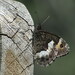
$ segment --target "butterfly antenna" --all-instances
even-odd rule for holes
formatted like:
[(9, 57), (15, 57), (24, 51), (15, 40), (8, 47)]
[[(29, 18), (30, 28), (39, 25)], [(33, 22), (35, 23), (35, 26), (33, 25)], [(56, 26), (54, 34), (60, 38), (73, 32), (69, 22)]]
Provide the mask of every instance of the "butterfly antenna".
[(41, 23), (41, 27), (50, 17), (51, 16), (46, 16), (48, 17)]

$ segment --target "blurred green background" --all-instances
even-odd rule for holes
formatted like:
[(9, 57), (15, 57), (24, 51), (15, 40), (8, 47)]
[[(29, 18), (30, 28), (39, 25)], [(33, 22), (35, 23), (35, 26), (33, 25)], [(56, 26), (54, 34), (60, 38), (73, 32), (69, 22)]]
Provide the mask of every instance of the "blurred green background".
[[(59, 35), (65, 39), (69, 45), (70, 46), (70, 50), (71, 50), (69, 54), (66, 56), (60, 58), (62, 59), (58, 58), (57, 58), (55, 62), (51, 65), (48, 67), (42, 67), (39, 65), (35, 64), (34, 75), (75, 75), (75, 0), (17, 0), (25, 4), (29, 11), (34, 21), (35, 25), (36, 25), (43, 22), (46, 18), (48, 16), (50, 16), (50, 18), (46, 21), (42, 27), (45, 30), (49, 32), (51, 32), (55, 34)], [(39, 17), (39, 21), (38, 19)]]

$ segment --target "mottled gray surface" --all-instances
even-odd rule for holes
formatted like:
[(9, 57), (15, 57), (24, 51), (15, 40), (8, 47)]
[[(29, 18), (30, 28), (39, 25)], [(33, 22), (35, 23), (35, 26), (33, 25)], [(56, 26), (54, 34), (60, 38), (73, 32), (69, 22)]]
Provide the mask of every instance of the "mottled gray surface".
[[(0, 0), (0, 26), (1, 31), (0, 35), (2, 35), (2, 40), (0, 36), (0, 38), (2, 42), (2, 50), (0, 50), (0, 54), (1, 59), (2, 59), (0, 65), (1, 63), (1, 72), (0, 74), (3, 75), (33, 75), (33, 71), (34, 65), (31, 63), (33, 63), (32, 44), (32, 40), (29, 39), (32, 39), (32, 34), (31, 30), (34, 31), (34, 24), (30, 14), (29, 13), (26, 7), (21, 3), (16, 1), (8, 0)], [(2, 55), (2, 56), (1, 58), (1, 56)]]

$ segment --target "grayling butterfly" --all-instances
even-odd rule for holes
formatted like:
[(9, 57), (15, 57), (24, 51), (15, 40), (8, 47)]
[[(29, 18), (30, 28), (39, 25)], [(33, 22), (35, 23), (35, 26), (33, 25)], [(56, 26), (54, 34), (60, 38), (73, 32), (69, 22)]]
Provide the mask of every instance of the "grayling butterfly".
[(34, 51), (33, 49), (34, 58), (37, 62), (38, 63), (41, 65), (42, 65), (46, 66), (50, 64), (58, 57), (65, 55), (69, 53), (69, 47), (65, 40), (59, 36), (45, 31), (43, 30), (41, 30), (41, 25), (38, 25), (37, 29), (35, 29), (33, 36), (33, 47)]

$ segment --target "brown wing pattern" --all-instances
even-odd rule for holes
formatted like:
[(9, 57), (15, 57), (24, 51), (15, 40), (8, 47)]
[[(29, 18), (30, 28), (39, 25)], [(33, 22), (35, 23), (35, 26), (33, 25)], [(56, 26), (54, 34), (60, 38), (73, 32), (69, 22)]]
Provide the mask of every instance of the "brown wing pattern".
[(34, 50), (37, 50), (33, 52), (35, 53), (38, 52), (40, 52), (42, 50), (46, 50), (49, 42), (53, 40), (55, 43), (53, 44), (57, 44), (60, 38), (60, 37), (51, 33), (43, 31), (39, 30), (41, 31), (38, 31), (34, 33), (33, 44)]

